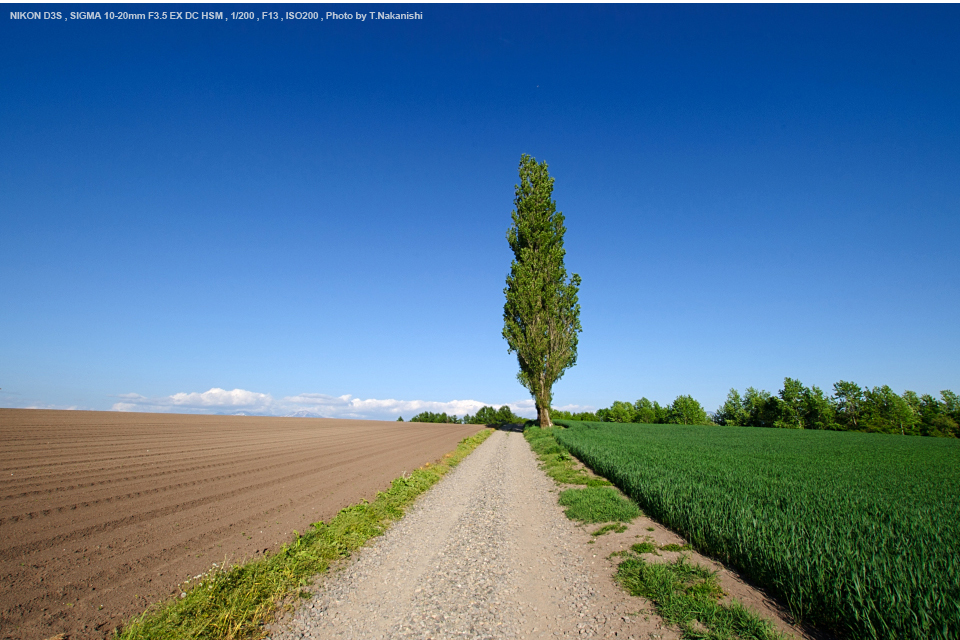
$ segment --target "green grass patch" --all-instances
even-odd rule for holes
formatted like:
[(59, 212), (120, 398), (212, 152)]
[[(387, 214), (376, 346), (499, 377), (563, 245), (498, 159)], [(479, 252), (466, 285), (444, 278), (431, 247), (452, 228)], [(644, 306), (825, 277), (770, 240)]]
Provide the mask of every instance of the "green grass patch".
[(116, 636), (116, 640), (167, 640), (174, 638), (209, 640), (257, 638), (262, 636), (263, 625), (272, 620), (284, 600), (311, 595), (302, 588), (311, 584), (314, 577), (327, 569), (331, 562), (345, 557), (362, 546), (371, 538), (382, 534), (392, 522), (402, 517), (405, 510), (417, 497), (431, 487), (489, 436), (493, 430), (485, 430), (472, 437), (462, 440), (456, 450), (435, 465), (415, 470), (409, 475), (393, 480), (389, 489), (379, 493), (373, 502), (365, 502), (342, 509), (329, 523), (319, 522), (273, 555), (243, 564), (214, 571), (202, 577), (181, 597), (152, 607), (124, 627)]
[(594, 471), (610, 480), (650, 515), (685, 538), (694, 548), (738, 569), (748, 579), (784, 599), (797, 619), (846, 637), (915, 640), (960, 639), (960, 441), (935, 438), (909, 438), (864, 433), (730, 427), (569, 423), (569, 428), (553, 430), (556, 440)]
[(723, 604), (719, 600), (724, 594), (712, 570), (690, 563), (685, 555), (671, 563), (649, 563), (637, 556), (632, 556), (619, 563), (616, 578), (631, 595), (647, 598), (655, 605), (658, 614), (667, 622), (679, 626), (685, 638), (711, 640), (779, 640), (784, 637), (769, 623), (746, 609), (738, 603)]
[(576, 460), (554, 437), (552, 428), (542, 429), (536, 426), (529, 426), (524, 430), (523, 435), (540, 461), (541, 467), (547, 475), (560, 484), (585, 485), (590, 487), (599, 486), (608, 486), (612, 484), (606, 479), (594, 476), (583, 469), (576, 469)]
[(621, 533), (627, 530), (627, 526), (620, 523), (611, 523), (603, 526), (592, 532), (591, 535), (595, 537), (609, 533)]
[(650, 541), (645, 541), (643, 542), (634, 544), (630, 547), (635, 553), (640, 554), (651, 553), (657, 555), (661, 555), (657, 552), (660, 551), (677, 552), (691, 550), (691, 546), (687, 544), (682, 545), (674, 543), (663, 545), (658, 547), (656, 544)]
[(559, 494), (559, 505), (566, 507), (565, 512), (568, 518), (587, 523), (596, 523), (616, 521), (623, 522), (628, 522), (640, 515), (640, 511), (636, 504), (621, 495), (618, 490), (612, 487), (589, 487), (581, 489), (567, 489)]
[(638, 554), (657, 554), (658, 547), (655, 543), (648, 541), (642, 542), (631, 545), (631, 550)]

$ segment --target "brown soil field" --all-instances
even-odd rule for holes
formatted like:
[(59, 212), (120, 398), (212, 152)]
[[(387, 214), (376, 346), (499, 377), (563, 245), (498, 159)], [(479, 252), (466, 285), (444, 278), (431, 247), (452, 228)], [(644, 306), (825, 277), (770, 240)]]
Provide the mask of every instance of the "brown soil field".
[(40, 640), (63, 633), (72, 640), (110, 637), (114, 628), (153, 603), (178, 594), (180, 584), (220, 563), (236, 563), (279, 547), (318, 520), (328, 520), (344, 507), (376, 496), (391, 480), (453, 450), (461, 439), (479, 431), (477, 426), (352, 420), (0, 409), (0, 628), (4, 639)]

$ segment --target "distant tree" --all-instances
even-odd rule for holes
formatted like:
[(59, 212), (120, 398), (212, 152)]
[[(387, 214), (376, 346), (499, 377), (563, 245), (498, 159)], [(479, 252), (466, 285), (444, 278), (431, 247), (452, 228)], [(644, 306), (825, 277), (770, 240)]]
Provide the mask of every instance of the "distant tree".
[(784, 387), (779, 393), (780, 402), (776, 404), (778, 414), (773, 426), (781, 428), (804, 429), (804, 398), (806, 390), (800, 381), (786, 377), (784, 381)]
[(425, 411), (415, 415), (409, 422), (446, 423), (457, 424), (461, 422), (456, 415), (449, 416), (445, 413), (436, 413)]
[(647, 424), (653, 424), (657, 423), (657, 413), (653, 403), (645, 397), (643, 397), (634, 403), (634, 421), (638, 423)]
[(669, 419), (672, 411), (672, 405), (661, 406), (656, 400), (653, 404), (654, 413), (655, 417), (654, 424), (665, 424), (669, 423)]
[(929, 394), (922, 394), (920, 398), (920, 405), (919, 409), (920, 421), (919, 430), (921, 435), (945, 437), (960, 437), (960, 428), (948, 411), (948, 403), (939, 401)]
[(476, 414), (472, 416), (468, 414), (463, 417), (463, 422), (466, 424), (496, 424), (496, 409), (491, 406), (484, 406), (476, 412)]
[(397, 419), (398, 422), (404, 422), (404, 420), (401, 415)]
[(863, 409), (864, 397), (863, 390), (854, 382), (840, 381), (834, 384), (834, 393), (837, 421), (844, 430), (860, 430), (861, 414)]
[(506, 281), (503, 337), (508, 341), (508, 353), (516, 353), (520, 369), (517, 378), (531, 394), (535, 402), (539, 425), (551, 426), (549, 410), (552, 398), (552, 386), (577, 360), (578, 335), (581, 331), (578, 291), (581, 280), (575, 273), (568, 280), (564, 262), (564, 218), (551, 198), (554, 180), (549, 174), (547, 165), (524, 153), (519, 164), (520, 184), (515, 186), (515, 208), (512, 213), (513, 226), (508, 230), (507, 239), (514, 256)]
[(579, 412), (572, 414), (572, 419), (580, 421), (589, 421), (596, 422), (601, 421), (595, 412)]
[(550, 413), (552, 419), (572, 420), (581, 421), (587, 421), (598, 422), (603, 421), (597, 414), (600, 412), (571, 412), (559, 409), (551, 408)]
[(919, 420), (919, 416), (913, 409), (907, 399), (898, 395), (887, 385), (865, 390), (861, 422), (863, 430), (870, 432), (907, 434), (915, 431), (916, 424)]
[(513, 413), (511, 409), (508, 405), (502, 405), (497, 411), (495, 417), (498, 424), (504, 424), (525, 423), (525, 419)]
[(743, 404), (748, 416), (746, 426), (761, 427), (773, 427), (778, 417), (778, 398), (772, 397), (770, 393), (764, 390), (758, 390), (753, 387), (748, 387), (744, 393)]
[(502, 405), (499, 409), (489, 406), (485, 406), (478, 410), (476, 415), (472, 416), (468, 415), (464, 416), (463, 422), (465, 424), (501, 425), (506, 424), (523, 423), (525, 419), (514, 414), (508, 405)]
[(941, 390), (941, 396), (942, 402), (946, 416), (952, 421), (953, 426), (948, 426), (949, 435), (953, 435), (953, 437), (960, 437), (960, 397), (955, 392), (948, 390)]
[(825, 395), (821, 389), (815, 385), (804, 391), (803, 404), (803, 410), (805, 429), (834, 430), (839, 428), (835, 419), (835, 410), (831, 398)]
[(749, 414), (744, 402), (739, 393), (736, 389), (731, 388), (728, 393), (727, 398), (723, 405), (718, 409), (715, 415), (715, 420), (718, 424), (732, 426), (745, 426), (748, 422), (749, 418)]
[(636, 417), (634, 407), (632, 403), (621, 401), (615, 401), (612, 405), (605, 413), (605, 421), (624, 423), (632, 423), (636, 422)]
[(681, 395), (676, 398), (672, 404), (670, 409), (668, 421), (672, 424), (698, 425), (703, 424), (710, 424), (705, 411), (697, 400), (688, 395)]

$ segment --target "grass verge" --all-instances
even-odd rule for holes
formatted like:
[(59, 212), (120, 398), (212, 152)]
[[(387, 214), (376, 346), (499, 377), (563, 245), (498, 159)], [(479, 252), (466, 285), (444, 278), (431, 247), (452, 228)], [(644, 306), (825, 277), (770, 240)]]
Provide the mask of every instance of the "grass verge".
[(724, 594), (717, 580), (715, 572), (701, 566), (690, 563), (685, 555), (670, 563), (649, 563), (638, 554), (651, 551), (641, 551), (642, 545), (633, 545), (634, 553), (624, 552), (628, 557), (618, 565), (616, 578), (630, 594), (650, 600), (664, 621), (679, 626), (685, 638), (711, 640), (782, 640), (783, 636), (770, 624), (735, 601), (726, 604), (719, 601)]
[(371, 538), (382, 534), (392, 522), (400, 518), (411, 503), (459, 463), (491, 434), (492, 430), (487, 429), (461, 441), (456, 450), (437, 463), (413, 471), (410, 475), (393, 480), (389, 489), (378, 493), (373, 502), (365, 502), (342, 509), (329, 523), (317, 522), (303, 535), (297, 534), (292, 542), (271, 556), (209, 573), (179, 598), (154, 606), (132, 621), (116, 634), (116, 640), (168, 640), (174, 638), (188, 638), (200, 640), (226, 640), (263, 637), (263, 626), (273, 618), (285, 599), (310, 596), (302, 588), (311, 584), (313, 578), (327, 569), (331, 562), (345, 557), (362, 546)]
[(541, 467), (549, 477), (561, 484), (584, 485), (591, 487), (611, 486), (610, 482), (603, 478), (589, 474), (584, 468), (576, 468), (576, 459), (561, 445), (555, 439), (550, 428), (546, 429), (531, 425), (524, 430), (523, 435), (540, 461)]
[[(720, 602), (724, 594), (714, 571), (690, 562), (686, 553), (671, 563), (649, 563), (641, 555), (648, 554), (660, 555), (658, 551), (690, 551), (690, 545), (670, 544), (659, 546), (648, 539), (612, 555), (625, 558), (618, 566), (615, 578), (629, 594), (648, 599), (664, 621), (679, 627), (685, 639), (696, 640), (785, 640), (771, 624), (736, 601)], [(575, 458), (554, 438), (553, 430), (529, 427), (523, 432), (548, 475), (559, 483), (589, 485), (583, 489), (568, 489), (561, 492), (559, 499), (569, 519), (595, 523), (609, 522), (591, 533), (594, 537), (613, 532), (623, 533), (627, 527), (621, 523), (631, 521), (641, 513), (635, 502), (625, 497), (604, 478), (588, 475), (586, 470), (576, 468)]]
[(581, 489), (570, 489), (562, 491), (559, 496), (559, 504), (565, 508), (565, 513), (569, 519), (589, 523), (614, 522), (629, 522), (640, 515), (640, 510), (632, 501), (624, 497), (614, 487), (589, 487)]

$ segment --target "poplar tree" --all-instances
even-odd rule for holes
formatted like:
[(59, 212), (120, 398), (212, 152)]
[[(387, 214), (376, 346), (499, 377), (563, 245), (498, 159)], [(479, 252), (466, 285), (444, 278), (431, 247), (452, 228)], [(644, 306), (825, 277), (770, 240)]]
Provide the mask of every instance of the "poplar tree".
[(519, 166), (520, 185), (515, 185), (515, 208), (512, 212), (513, 226), (508, 230), (507, 239), (514, 254), (510, 272), (506, 279), (503, 336), (508, 342), (508, 353), (516, 353), (520, 369), (517, 379), (531, 394), (535, 402), (539, 425), (551, 426), (549, 411), (552, 399), (552, 386), (577, 360), (578, 333), (582, 330), (579, 318), (578, 288), (581, 282), (579, 275), (573, 274), (568, 280), (564, 262), (564, 217), (551, 198), (554, 180), (549, 174), (547, 165), (523, 153)]

